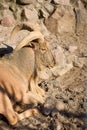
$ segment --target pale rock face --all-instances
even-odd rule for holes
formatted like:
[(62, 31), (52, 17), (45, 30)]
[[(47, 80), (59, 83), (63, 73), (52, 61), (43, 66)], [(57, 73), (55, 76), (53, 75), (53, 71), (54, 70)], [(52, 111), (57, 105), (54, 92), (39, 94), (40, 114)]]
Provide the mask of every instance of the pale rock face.
[(37, 0), (38, 3), (43, 3), (45, 1), (43, 0)]
[(53, 8), (52, 4), (48, 3), (47, 2), (44, 6), (46, 10), (50, 13), (52, 13), (54, 10), (54, 6)]
[(55, 5), (56, 4), (65, 5), (70, 5), (70, 0), (54, 0)]
[(28, 6), (30, 7), (26, 7), (24, 8), (22, 13), (25, 19), (28, 20), (30, 21), (28, 22), (30, 22), (33, 23), (31, 22), (36, 23), (38, 20), (38, 14), (36, 10), (35, 10), (33, 6)]
[(41, 71), (39, 71), (38, 76), (39, 74), (39, 78), (45, 80), (49, 79), (52, 75), (51, 71), (49, 70), (51, 69), (46, 68)]
[(6, 9), (4, 6), (2, 10), (0, 5), (0, 20), (2, 20), (2, 18), (6, 17), (10, 17), (14, 18), (14, 17), (11, 11), (9, 10), (9, 6), (7, 5)]
[(65, 60), (65, 56), (63, 52), (63, 49), (59, 46), (58, 46), (52, 50), (52, 52), (55, 62), (56, 65), (63, 66), (64, 65), (66, 61)]
[(87, 12), (84, 7), (84, 4), (80, 1), (78, 1), (78, 7), (75, 8), (76, 18), (77, 23), (76, 26), (76, 33), (79, 34), (85, 32), (87, 23), (87, 19), (86, 18)]
[(15, 22), (14, 18), (10, 16), (5, 16), (7, 17), (3, 17), (1, 21), (1, 25), (7, 27), (12, 26)]
[(48, 30), (55, 34), (59, 33), (59, 34), (63, 35), (61, 34), (68, 33), (74, 33), (75, 31), (75, 16), (73, 11), (71, 7), (70, 7), (67, 9), (62, 6), (58, 7), (54, 13), (50, 18), (45, 21), (45, 23), (47, 27)]
[(77, 67), (82, 68), (85, 63), (85, 62), (84, 58), (79, 58), (76, 56), (74, 56), (73, 63), (75, 67)]
[(62, 123), (58, 122), (57, 129), (57, 130), (61, 130), (62, 128)]
[(65, 109), (65, 104), (61, 101), (57, 101), (56, 106), (56, 108), (60, 111), (64, 111)]
[(51, 70), (53, 75), (56, 76), (62, 76), (63, 75), (72, 69), (73, 67), (72, 63), (68, 64), (65, 64), (65, 66), (54, 66)]
[(69, 48), (69, 52), (73, 53), (74, 52), (77, 50), (77, 46), (69, 46), (68, 50)]
[(74, 20), (73, 17), (68, 14), (65, 14), (61, 19), (60, 21), (59, 19), (58, 26), (58, 31), (60, 34), (65, 33), (73, 32), (74, 34), (74, 25), (73, 27), (74, 23), (73, 25)]
[(45, 8), (41, 8), (40, 10), (42, 17), (47, 19), (49, 16), (49, 14)]
[(45, 37), (49, 37), (49, 32), (46, 27), (42, 21), (40, 21), (39, 26), (40, 24), (40, 29), (39, 29)]

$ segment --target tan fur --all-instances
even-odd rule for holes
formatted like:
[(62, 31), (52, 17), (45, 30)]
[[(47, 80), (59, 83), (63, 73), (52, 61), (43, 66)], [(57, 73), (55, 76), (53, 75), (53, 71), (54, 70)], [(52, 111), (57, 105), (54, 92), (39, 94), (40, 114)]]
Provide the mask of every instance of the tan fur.
[(13, 108), (13, 103), (18, 102), (20, 102), (24, 104), (39, 103), (44, 103), (45, 99), (45, 92), (39, 87), (37, 82), (36, 67), (35, 54), (33, 49), (28, 47), (20, 48), (26, 45), (29, 42), (36, 39), (41, 39), (43, 42), (44, 40), (41, 33), (39, 32), (33, 31), (35, 32), (31, 32), (30, 36), (28, 36), (22, 41), (20, 45), (17, 46), (17, 47), (13, 53), (3, 57), (3, 58), (0, 59), (0, 113), (4, 115), (8, 120), (11, 125), (13, 125), (17, 123), (17, 121), (29, 116), (35, 115), (36, 113), (40, 113), (36, 110), (38, 109), (30, 109), (20, 114), (16, 113)]

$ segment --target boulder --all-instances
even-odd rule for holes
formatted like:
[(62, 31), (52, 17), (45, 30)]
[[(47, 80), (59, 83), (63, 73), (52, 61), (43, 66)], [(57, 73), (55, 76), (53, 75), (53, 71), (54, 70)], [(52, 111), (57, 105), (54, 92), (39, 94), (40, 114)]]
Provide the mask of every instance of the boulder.
[(51, 79), (49, 78), (53, 75), (52, 74), (49, 68), (46, 68), (41, 71), (38, 71), (39, 74), (38, 75), (40, 79), (44, 80)]
[(32, 23), (32, 22), (35, 23), (38, 21), (38, 14), (34, 7), (32, 6), (27, 6), (29, 7), (25, 7), (23, 10), (22, 14), (24, 18), (25, 19)]
[(37, 0), (38, 3), (43, 3), (45, 1), (43, 0)]
[(40, 28), (40, 30), (45, 37), (45, 38), (48, 37), (49, 37), (49, 32), (46, 27), (42, 21), (39, 22)]
[(39, 17), (41, 18), (45, 18), (46, 20), (49, 16), (49, 15), (48, 11), (44, 8), (42, 7), (40, 10), (40, 14)]
[(45, 21), (46, 26), (48, 30), (54, 34), (60, 33), (58, 34), (69, 33), (74, 33), (75, 31), (75, 17), (74, 12), (72, 7), (66, 8), (63, 6), (61, 6), (57, 8), (51, 17), (46, 20)]
[(70, 5), (70, 0), (53, 0), (55, 4), (66, 5)]
[(57, 76), (61, 76), (68, 72), (68, 70), (69, 72), (71, 68), (72, 70), (73, 66), (71, 62), (70, 64), (66, 64), (65, 66), (54, 66), (51, 70), (53, 75), (57, 77)]
[(84, 9), (84, 4), (80, 1), (78, 1), (78, 7), (75, 8), (76, 18), (76, 22), (77, 20), (76, 25), (76, 32), (77, 34), (81, 34), (81, 33), (85, 32), (85, 31), (87, 27), (87, 20), (86, 15), (87, 17), (87, 12), (85, 8)]
[(54, 10), (54, 6), (50, 3), (46, 3), (44, 6), (47, 11), (48, 11), (51, 15)]
[(73, 60), (73, 65), (76, 67), (82, 68), (85, 63), (85, 59), (84, 58), (80, 58), (76, 56), (75, 56)]
[(65, 56), (63, 52), (63, 50), (60, 46), (56, 46), (53, 50), (52, 48), (52, 52), (55, 62), (56, 65), (63, 66), (64, 65), (66, 61)]
[(69, 46), (68, 50), (69, 50), (70, 53), (72, 53), (76, 51), (77, 50), (77, 46), (71, 46), (73, 45)]
[[(11, 10), (9, 10), (9, 6), (7, 6), (7, 7), (2, 9), (1, 7), (0, 10), (0, 20), (4, 18), (5, 17), (9, 17), (7, 16), (13, 17), (13, 14)], [(3, 3), (3, 5), (4, 5), (4, 4)]]
[(14, 18), (10, 16), (5, 16), (7, 17), (3, 17), (1, 20), (1, 25), (5, 27), (7, 27), (12, 26), (15, 22)]
[(56, 103), (56, 106), (57, 110), (62, 111), (66, 110), (65, 109), (65, 105), (64, 102), (58, 100)]

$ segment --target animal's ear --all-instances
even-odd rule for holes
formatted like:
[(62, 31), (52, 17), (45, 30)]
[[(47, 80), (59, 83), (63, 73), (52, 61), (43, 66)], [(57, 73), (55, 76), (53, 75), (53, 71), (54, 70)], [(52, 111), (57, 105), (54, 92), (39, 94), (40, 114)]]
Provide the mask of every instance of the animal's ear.
[(40, 44), (40, 49), (42, 53), (46, 52), (46, 51), (49, 47), (49, 42), (45, 39), (43, 44)]

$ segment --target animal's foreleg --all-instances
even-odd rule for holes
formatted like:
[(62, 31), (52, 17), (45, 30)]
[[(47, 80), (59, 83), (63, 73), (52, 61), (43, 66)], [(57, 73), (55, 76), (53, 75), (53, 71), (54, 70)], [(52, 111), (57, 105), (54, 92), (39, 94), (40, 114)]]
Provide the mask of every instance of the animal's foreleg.
[(17, 123), (17, 117), (14, 110), (13, 109), (12, 103), (11, 102), (9, 98), (6, 93), (0, 92), (0, 113), (6, 117), (9, 123), (9, 124), (13, 125)]
[(19, 113), (21, 114), (16, 113), (18, 120), (21, 120), (27, 118), (31, 116), (34, 116), (40, 113), (39, 112), (35, 107), (34, 109), (30, 109), (25, 111), (26, 112)]

